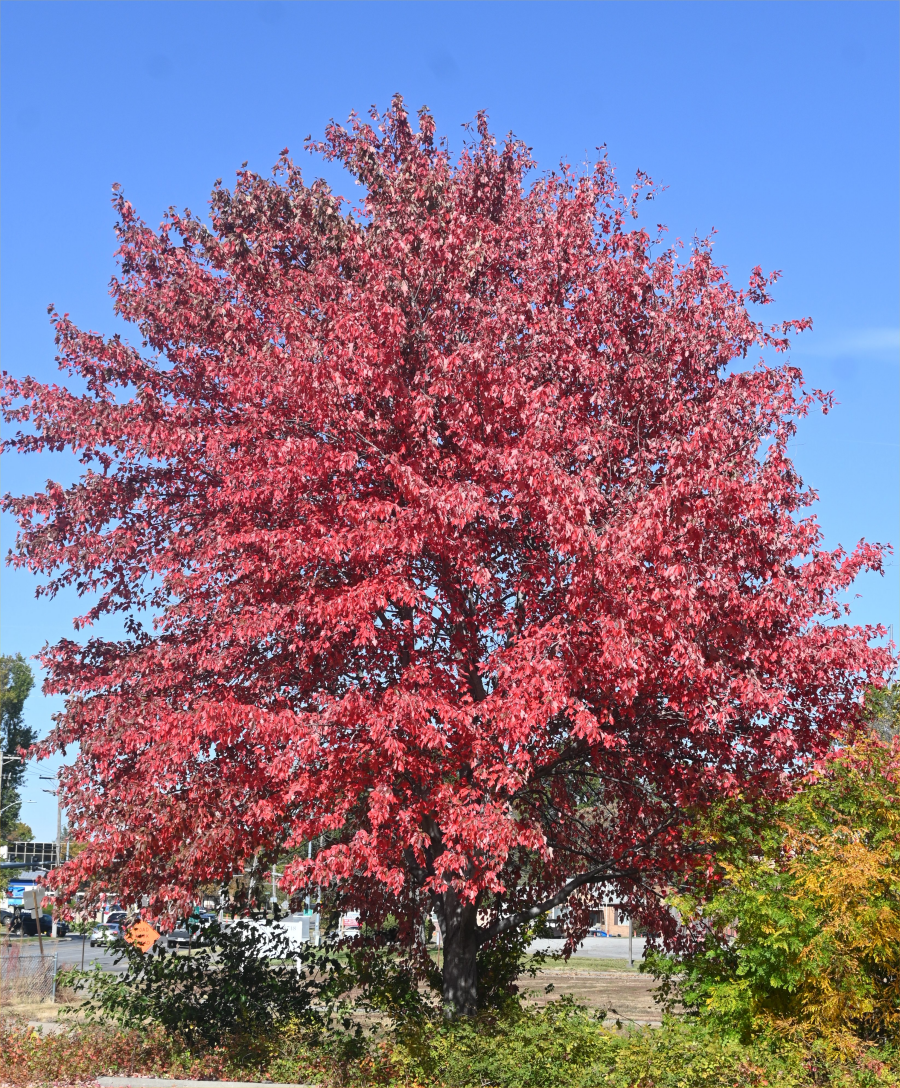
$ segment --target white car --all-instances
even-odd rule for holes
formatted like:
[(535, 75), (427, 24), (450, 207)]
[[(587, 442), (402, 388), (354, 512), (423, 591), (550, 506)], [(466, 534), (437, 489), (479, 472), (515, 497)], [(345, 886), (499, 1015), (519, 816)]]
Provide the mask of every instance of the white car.
[(317, 929), (317, 916), (298, 913), (292, 913), (279, 921), (278, 925), (286, 935), (291, 949), (295, 951), (299, 950), (303, 944), (310, 943)]
[(99, 944), (108, 944), (124, 935), (124, 930), (121, 925), (113, 923), (102, 923), (96, 925), (90, 936), (90, 946), (94, 947)]

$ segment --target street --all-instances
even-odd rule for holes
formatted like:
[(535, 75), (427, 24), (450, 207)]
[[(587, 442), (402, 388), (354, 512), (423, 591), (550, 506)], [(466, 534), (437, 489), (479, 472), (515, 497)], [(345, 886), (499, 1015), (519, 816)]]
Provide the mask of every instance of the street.
[[(102, 946), (91, 947), (87, 939), (76, 935), (56, 940), (44, 938), (44, 955), (52, 956), (57, 953), (59, 968), (80, 967), (83, 959), (85, 970), (95, 963), (110, 971), (124, 971), (124, 962), (116, 965), (114, 954)], [(627, 961), (629, 956), (628, 939), (612, 937), (586, 937), (573, 955), (573, 959), (610, 959)], [(564, 941), (559, 939), (544, 939), (533, 942), (527, 950), (532, 953), (539, 951), (556, 952), (563, 950)], [(12, 938), (10, 942), (13, 946), (19, 945), (21, 956), (39, 956), (38, 940)], [(636, 963), (642, 959), (645, 940), (636, 936), (633, 940), (633, 955)]]
[[(101, 966), (109, 970), (123, 970), (124, 966), (115, 967), (114, 955), (102, 946), (91, 948), (87, 938), (75, 935), (56, 940), (48, 937), (43, 938), (44, 955), (51, 957), (58, 953), (58, 963), (60, 968), (80, 967), (82, 960), (82, 948), (84, 953), (84, 965), (86, 969), (94, 962), (99, 962)], [(9, 946), (18, 946), (22, 957), (40, 955), (40, 948), (38, 940), (33, 938), (22, 939), (13, 937), (9, 939)], [(4, 952), (9, 947), (4, 939), (3, 944)]]
[[(573, 958), (616, 959), (628, 960), (629, 956), (629, 941), (627, 937), (586, 937), (574, 952)], [(527, 951), (532, 954), (539, 951), (548, 952), (557, 952), (563, 949), (565, 941), (561, 939), (542, 939), (532, 942)], [(632, 942), (634, 961), (639, 962), (643, 955), (645, 940), (641, 937), (634, 937)]]

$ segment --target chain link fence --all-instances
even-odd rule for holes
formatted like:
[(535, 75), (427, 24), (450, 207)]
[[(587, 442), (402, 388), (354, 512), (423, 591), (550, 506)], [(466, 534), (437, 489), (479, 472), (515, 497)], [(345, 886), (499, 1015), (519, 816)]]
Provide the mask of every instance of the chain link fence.
[(42, 955), (34, 953), (20, 954), (20, 949), (15, 946), (0, 947), (0, 1005), (33, 1004), (55, 1000), (58, 965), (58, 953)]

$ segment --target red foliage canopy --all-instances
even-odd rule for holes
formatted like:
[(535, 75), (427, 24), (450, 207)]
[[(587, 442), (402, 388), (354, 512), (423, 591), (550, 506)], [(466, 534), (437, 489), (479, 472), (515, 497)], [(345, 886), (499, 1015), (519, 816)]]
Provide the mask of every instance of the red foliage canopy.
[(117, 193), (122, 276), (111, 284), (117, 314), (140, 327), (145, 351), (83, 331), (54, 313), (61, 366), (85, 381), (83, 392), (6, 377), (6, 418), (31, 423), (6, 449), (77, 451), (87, 468), (77, 485), (5, 501), (22, 526), (12, 563), (50, 576), (45, 593), (70, 585), (97, 597), (83, 623), (122, 610), (128, 635), (120, 641), (61, 642), (45, 652), (49, 690), (69, 697), (47, 751), (81, 745), (62, 787), (74, 826), (90, 830), (90, 847), (69, 865), (68, 886), (88, 876), (128, 896), (149, 891), (159, 902), (188, 899), (195, 887), (315, 839), (323, 844), (310, 863), (298, 849), (283, 885), (340, 887), (346, 905), (411, 919), (435, 908), (445, 935), (448, 1001), (471, 1008), (477, 945), (572, 896), (571, 927), (583, 926), (589, 887), (606, 881), (640, 909), (688, 860), (680, 831), (692, 814), (734, 790), (770, 792), (857, 716), (860, 686), (879, 677), (887, 655), (868, 644), (874, 632), (842, 624), (837, 596), (862, 568), (879, 568), (883, 549), (862, 544), (852, 555), (827, 551), (785, 446), (812, 400), (791, 365), (734, 367), (756, 347), (783, 351), (799, 321), (766, 330), (746, 307), (768, 302), (768, 278), (755, 268), (747, 291), (732, 287), (702, 241), (685, 258), (630, 222), (647, 179), (623, 196), (605, 159), (583, 176), (566, 169), (523, 183), (533, 163), (521, 142), (496, 147), (483, 117), (457, 163), (434, 138), (434, 120), (423, 110), (415, 132), (399, 99), (375, 124), (330, 125), (318, 151), (343, 164), (365, 189), (355, 213), (320, 180), (307, 187), (285, 153), (271, 180), (246, 171), (211, 196), (210, 227), (186, 211), (149, 230)]

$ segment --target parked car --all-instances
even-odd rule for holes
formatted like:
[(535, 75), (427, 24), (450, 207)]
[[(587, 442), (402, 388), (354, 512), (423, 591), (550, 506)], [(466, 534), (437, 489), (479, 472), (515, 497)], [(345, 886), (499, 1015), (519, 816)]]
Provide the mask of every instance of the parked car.
[(121, 926), (125, 925), (128, 919), (127, 912), (123, 911), (113, 911), (108, 914), (105, 920), (107, 924), (113, 924)]
[(287, 915), (276, 924), (285, 935), (291, 950), (298, 951), (303, 945), (312, 942), (317, 931), (318, 921), (318, 916), (304, 914), (300, 912), (296, 912)]
[(196, 947), (203, 942), (198, 934), (191, 934), (184, 926), (180, 925), (167, 934), (166, 939), (166, 944), (169, 949)]
[[(41, 917), (41, 933), (48, 935), (52, 934), (52, 925), (53, 923), (52, 916), (44, 913)], [(68, 932), (68, 926), (63, 920), (57, 920), (57, 937), (65, 937)]]
[(181, 922), (167, 935), (166, 942), (169, 949), (197, 947), (205, 942), (204, 928), (211, 922), (216, 920), (216, 915), (208, 912), (203, 912), (191, 919), (191, 928), (189, 929), (186, 923)]
[(0, 907), (0, 924), (7, 926), (11, 924), (15, 917), (14, 912)]
[(90, 936), (90, 946), (93, 947), (100, 945), (108, 944), (123, 936), (124, 932), (122, 925), (112, 923), (101, 923), (96, 925)]

